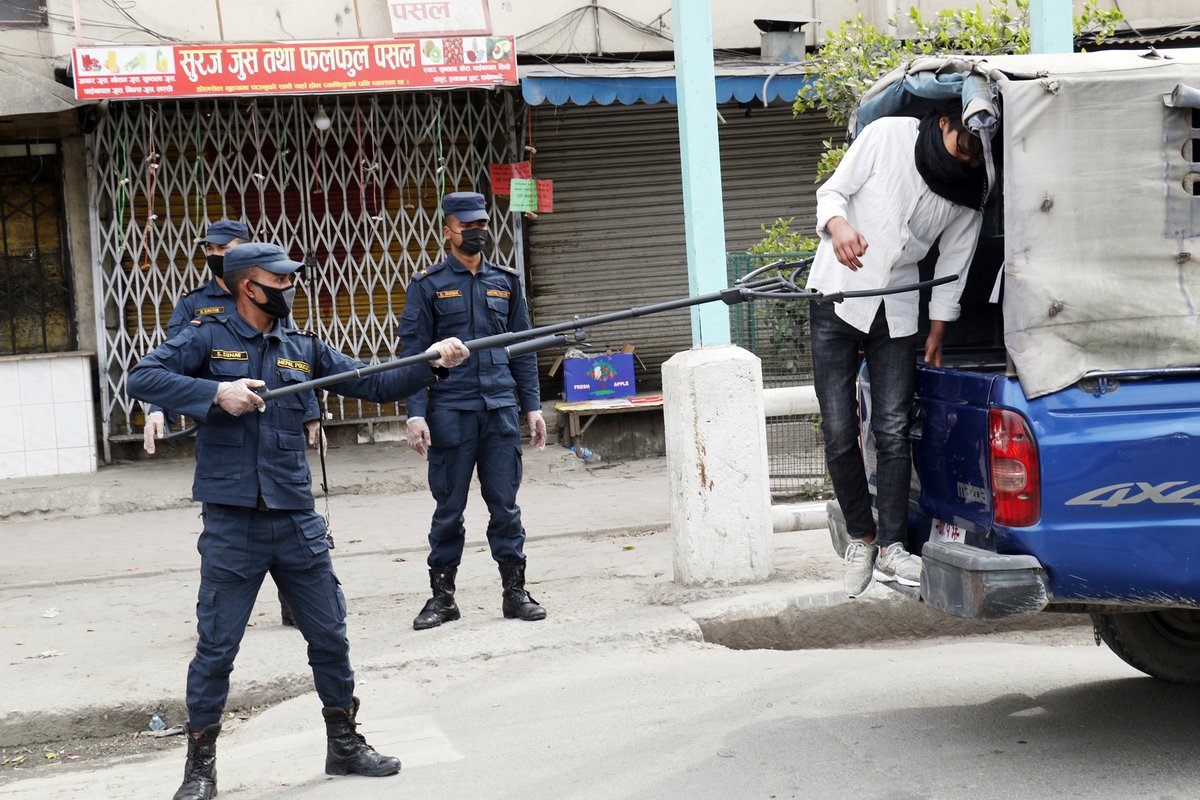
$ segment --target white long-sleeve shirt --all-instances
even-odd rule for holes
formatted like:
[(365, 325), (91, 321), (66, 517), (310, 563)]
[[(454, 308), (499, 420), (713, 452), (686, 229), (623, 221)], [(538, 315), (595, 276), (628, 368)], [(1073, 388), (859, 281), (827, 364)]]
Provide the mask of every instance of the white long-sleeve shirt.
[[(931, 320), (953, 321), (960, 315), (959, 300), (982, 226), (982, 212), (948, 201), (932, 191), (921, 177), (914, 162), (919, 120), (907, 117), (887, 117), (869, 124), (852, 144), (833, 175), (817, 191), (817, 231), (820, 242), (806, 286), (824, 293), (880, 288), (918, 282), (918, 264), (941, 235), (935, 278), (955, 274), (958, 280), (933, 288), (929, 310)], [(919, 293), (915, 291), (881, 297), (849, 298), (834, 306), (839, 318), (863, 332), (868, 332), (882, 300), (892, 338), (917, 334)], [(855, 271), (838, 262), (826, 225), (833, 217), (843, 217), (867, 242), (867, 252), (859, 258), (863, 266)]]

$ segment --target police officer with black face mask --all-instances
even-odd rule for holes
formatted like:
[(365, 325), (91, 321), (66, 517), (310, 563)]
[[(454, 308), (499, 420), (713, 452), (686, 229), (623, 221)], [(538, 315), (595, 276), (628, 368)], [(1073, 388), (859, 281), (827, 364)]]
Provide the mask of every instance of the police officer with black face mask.
[[(167, 338), (173, 338), (193, 319), (200, 315), (226, 316), (233, 311), (233, 300), (223, 280), (223, 262), (226, 252), (240, 244), (248, 242), (251, 237), (247, 226), (239, 221), (222, 219), (209, 225), (205, 235), (199, 242), (204, 249), (207, 265), (213, 277), (199, 288), (184, 291), (175, 306), (167, 327)], [(146, 416), (143, 444), (146, 452), (151, 455), (156, 452), (155, 441), (164, 437), (167, 424), (167, 413), (161, 407), (151, 406)], [(174, 423), (174, 413), (169, 422)]]
[[(505, 617), (531, 621), (544, 619), (546, 612), (525, 589), (524, 529), (516, 499), (522, 473), (520, 414), (527, 415), (533, 446), (545, 445), (546, 427), (540, 409), (540, 395), (535, 355), (531, 354), (509, 360), (503, 348), (486, 351), (436, 386), (424, 387), (407, 398), (409, 445), (428, 458), (428, 484), (437, 503), (429, 536), (431, 552), (428, 558), (432, 595), (413, 622), (415, 629), (427, 629), (461, 617), (454, 599), (456, 573), (463, 553), (465, 534), (462, 517), (473, 473), (478, 473), (481, 492), (491, 514), (486, 536), (502, 578), (502, 612)], [(449, 256), (416, 274), (409, 286), (399, 329), (404, 355), (422, 352), (433, 341), (450, 335), (465, 340), (530, 328), (530, 322), (517, 271), (489, 260), (482, 254), (491, 248), (485, 197), (474, 192), (455, 192), (444, 197), (445, 235)]]
[[(224, 260), (227, 253), (234, 248), (250, 241), (251, 236), (247, 225), (243, 222), (223, 219), (209, 225), (205, 235), (199, 242), (204, 250), (207, 265), (213, 277), (199, 288), (184, 292), (176, 304), (168, 325), (168, 339), (176, 337), (190, 321), (200, 316), (227, 317), (234, 310), (234, 300), (224, 280)], [(153, 404), (146, 415), (143, 443), (145, 451), (152, 456), (156, 451), (155, 440), (164, 437), (169, 415), (170, 424), (175, 422), (175, 415)], [(303, 426), (310, 447), (325, 447), (324, 435), (319, 423), (320, 409), (314, 394), (308, 404)], [(281, 592), (279, 597), (282, 625), (295, 627), (294, 615)]]
[[(261, 584), (268, 571), (295, 610), (298, 628), (304, 636), (327, 731), (326, 773), (384, 776), (399, 772), (400, 761), (377, 753), (355, 729), (359, 703), (348, 653), (345, 598), (332, 568), (325, 520), (314, 511), (312, 481), (300, 425), (312, 390), (264, 402), (255, 388), (278, 388), (364, 366), (288, 323), (298, 267), (277, 245), (252, 243), (234, 248), (225, 259), (225, 277), (236, 306), (227, 316), (203, 315), (143, 359), (129, 374), (128, 391), (136, 398), (174, 408), (199, 422), (193, 499), (203, 503), (204, 529), (197, 544), (201, 556), (197, 614), (198, 645), (187, 674), (188, 752), (183, 781), (174, 800), (207, 800), (217, 795), (215, 747), (236, 655)], [(439, 379), (469, 355), (457, 338), (431, 343), (439, 360), (347, 380), (327, 387), (329, 391), (382, 404), (394, 402)]]

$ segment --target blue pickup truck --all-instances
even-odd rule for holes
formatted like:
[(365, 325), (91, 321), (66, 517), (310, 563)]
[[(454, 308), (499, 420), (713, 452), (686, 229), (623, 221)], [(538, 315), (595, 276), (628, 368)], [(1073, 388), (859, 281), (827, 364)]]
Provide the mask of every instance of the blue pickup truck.
[[(1176, 682), (1200, 683), (1200, 232), (1200, 50), (1167, 50), (1066, 55), (920, 59), (883, 78), (861, 101), (852, 131), (884, 115), (916, 113), (950, 97), (962, 98), (965, 120), (987, 139), (995, 192), (985, 214), (984, 232), (964, 288), (961, 319), (950, 327), (942, 368), (920, 367), (912, 435), (914, 475), (910, 500), (909, 549), (922, 557), (921, 601), (964, 619), (996, 619), (1054, 611), (1091, 613), (1097, 636), (1127, 663), (1155, 677)], [(843, 553), (847, 533), (837, 502), (828, 504), (834, 548)], [(860, 375), (860, 413), (868, 420), (869, 374)], [(873, 477), (874, 444), (864, 423), (863, 457)]]

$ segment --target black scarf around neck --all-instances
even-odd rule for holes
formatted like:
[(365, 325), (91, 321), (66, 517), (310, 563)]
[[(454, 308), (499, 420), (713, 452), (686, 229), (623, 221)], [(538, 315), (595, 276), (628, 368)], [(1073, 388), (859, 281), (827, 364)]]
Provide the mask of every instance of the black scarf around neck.
[(950, 155), (945, 146), (937, 112), (929, 112), (920, 121), (915, 149), (916, 166), (920, 175), (933, 192), (952, 202), (978, 210), (982, 210), (987, 186), (986, 170), (981, 166), (974, 168)]

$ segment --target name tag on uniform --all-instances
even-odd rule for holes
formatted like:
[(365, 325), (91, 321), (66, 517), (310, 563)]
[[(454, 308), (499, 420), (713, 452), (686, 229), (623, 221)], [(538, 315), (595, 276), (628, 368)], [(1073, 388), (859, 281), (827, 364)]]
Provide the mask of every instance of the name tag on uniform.
[(438, 291), (436, 294), (437, 299), (445, 299), (462, 297), (462, 292), (459, 290), (447, 290), (443, 291)]
[(311, 368), (309, 364), (305, 362), (290, 360), (291, 359), (277, 358), (277, 366), (288, 369), (298, 370), (307, 373), (311, 372)]
[(210, 359), (227, 360), (248, 360), (248, 351), (233, 351), (229, 350), (213, 349), (210, 355)]
[(510, 297), (510, 291), (505, 290), (493, 289), (488, 289), (486, 295), (490, 297), (495, 297), (507, 299)]
[(213, 314), (224, 314), (224, 307), (208, 307), (206, 308), (199, 309), (194, 312), (194, 316), (201, 316)]

